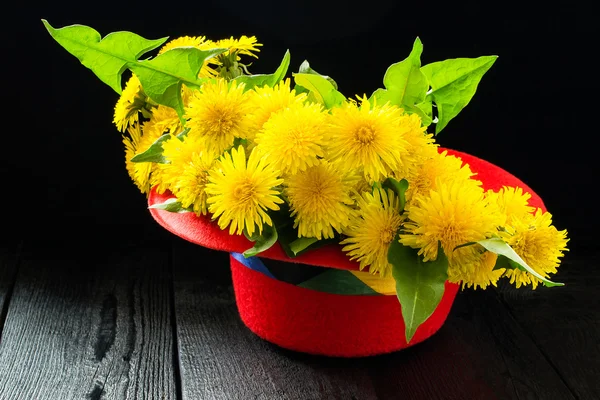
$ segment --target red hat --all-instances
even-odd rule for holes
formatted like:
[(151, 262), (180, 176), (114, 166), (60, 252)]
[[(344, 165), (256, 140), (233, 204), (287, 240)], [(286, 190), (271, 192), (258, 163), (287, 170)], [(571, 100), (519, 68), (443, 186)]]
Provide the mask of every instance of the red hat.
[[(443, 298), (433, 314), (420, 326), (408, 344), (403, 333), (405, 329), (399, 302), (394, 293), (383, 294), (367, 289), (361, 294), (343, 294), (320, 290), (318, 285), (303, 285), (307, 276), (313, 278), (324, 272), (344, 272), (359, 271), (359, 264), (349, 259), (339, 244), (332, 244), (289, 258), (278, 242), (258, 257), (245, 258), (241, 253), (254, 245), (243, 235), (230, 235), (207, 216), (198, 216), (194, 213), (175, 213), (150, 207), (151, 214), (160, 225), (181, 238), (204, 247), (231, 253), (230, 260), (235, 298), (241, 318), (248, 328), (260, 337), (285, 348), (307, 353), (331, 356), (354, 357), (382, 354), (399, 350), (423, 341), (440, 329), (448, 315), (459, 287), (456, 283), (446, 282)], [(504, 186), (518, 187), (531, 194), (529, 205), (545, 210), (542, 199), (518, 178), (499, 167), (477, 157), (449, 149), (447, 154), (459, 157), (477, 174), (475, 178), (481, 181), (484, 189), (497, 191)], [(173, 196), (169, 193), (159, 194), (153, 190), (148, 199), (149, 205), (159, 204)]]

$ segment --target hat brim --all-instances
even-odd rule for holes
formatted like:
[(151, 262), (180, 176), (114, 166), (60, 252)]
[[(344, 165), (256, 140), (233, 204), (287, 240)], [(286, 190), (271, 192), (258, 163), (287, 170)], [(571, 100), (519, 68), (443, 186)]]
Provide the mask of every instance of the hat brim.
[[(243, 235), (230, 235), (227, 230), (220, 229), (217, 223), (211, 220), (210, 216), (198, 216), (193, 212), (176, 213), (150, 207), (150, 213), (159, 225), (174, 234), (188, 241), (207, 248), (221, 251), (242, 253), (254, 245)], [(487, 161), (465, 153), (440, 147), (440, 151), (447, 150), (449, 155), (453, 155), (462, 159), (463, 164), (468, 164), (473, 172), (477, 174), (475, 178), (481, 181), (484, 189), (496, 191), (504, 186), (519, 187), (532, 195), (528, 203), (533, 207), (540, 208), (545, 211), (545, 206), (541, 198), (527, 185), (515, 176), (501, 168)], [(359, 264), (355, 261), (350, 260), (346, 253), (342, 252), (342, 246), (338, 244), (330, 244), (313, 251), (309, 251), (291, 259), (285, 252), (278, 242), (266, 251), (260, 253), (260, 257), (284, 261), (349, 270), (359, 270)], [(162, 203), (175, 196), (168, 191), (160, 195), (153, 188), (148, 197), (148, 206)]]

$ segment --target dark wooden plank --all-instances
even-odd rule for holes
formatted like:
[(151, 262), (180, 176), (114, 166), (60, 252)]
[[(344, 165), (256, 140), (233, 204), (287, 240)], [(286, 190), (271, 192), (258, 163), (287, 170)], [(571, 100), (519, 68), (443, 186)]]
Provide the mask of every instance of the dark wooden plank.
[(26, 243), (16, 283), (7, 316), (0, 351), (0, 399), (91, 399), (176, 399), (176, 388), (173, 358), (173, 346), (169, 268), (170, 248), (134, 248), (111, 252), (110, 247), (96, 247), (82, 248), (75, 245), (62, 251), (49, 248), (28, 248)]
[(8, 303), (14, 286), (14, 281), (16, 277), (17, 266), (22, 243), (20, 240), (13, 240), (2, 241), (0, 245), (0, 341), (2, 336), (2, 331), (8, 307)]
[(515, 318), (525, 329), (576, 396), (581, 399), (600, 399), (600, 393), (600, 324), (600, 255), (597, 250), (586, 252), (572, 252), (567, 254), (556, 277), (557, 281), (564, 282), (565, 286), (557, 288), (538, 287), (535, 291), (524, 289), (517, 289), (510, 285), (502, 285), (500, 289), (501, 296)]
[(369, 365), (381, 398), (392, 398), (399, 393), (409, 393), (410, 399), (551, 399), (564, 400), (575, 398), (539, 350), (501, 303), (496, 293), (492, 291), (480, 291), (467, 290), (459, 292), (447, 321), (440, 331), (426, 342), (401, 352), (374, 358)]
[(183, 399), (255, 398), (310, 399), (342, 398), (377, 399), (407, 398), (414, 399), (522, 399), (529, 398), (552, 399), (574, 398), (552, 367), (502, 304), (495, 292), (469, 291), (461, 292), (444, 327), (429, 340), (410, 349), (387, 355), (356, 359), (346, 359), (319, 357), (287, 351), (264, 341), (252, 334), (239, 319), (230, 284), (227, 254), (212, 252), (193, 245), (180, 243), (175, 249), (174, 260), (175, 307), (177, 318), (179, 351)]
[(377, 399), (376, 391), (366, 369), (355, 363), (332, 358), (306, 356), (286, 351), (257, 337), (243, 325), (238, 314), (231, 285), (228, 255), (180, 242), (175, 246), (173, 262), (174, 270), (175, 306), (183, 400), (210, 399)]

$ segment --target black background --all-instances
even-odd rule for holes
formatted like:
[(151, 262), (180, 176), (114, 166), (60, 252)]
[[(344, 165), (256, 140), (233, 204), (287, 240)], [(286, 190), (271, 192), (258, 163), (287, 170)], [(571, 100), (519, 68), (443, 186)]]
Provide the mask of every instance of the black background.
[(270, 1), (190, 2), (155, 5), (151, 3), (19, 4), (16, 11), (4, 15), (4, 99), (3, 138), (1, 146), (3, 233), (50, 241), (103, 240), (106, 244), (165, 237), (169, 235), (152, 220), (146, 208), (145, 198), (127, 177), (121, 136), (112, 123), (113, 107), (119, 96), (55, 42), (42, 25), (42, 17), (56, 28), (74, 24), (86, 24), (104, 35), (117, 30), (129, 30), (150, 39), (188, 35), (205, 35), (211, 39), (254, 34), (263, 45), (251, 73), (271, 73), (278, 65), (286, 49), (290, 49), (292, 60), (290, 71), (296, 71), (305, 58), (318, 72), (333, 76), (344, 95), (369, 94), (380, 86), (387, 66), (406, 58), (417, 35), (424, 44), (422, 64), (458, 57), (500, 56), (484, 77), (473, 100), (436, 139), (443, 146), (464, 151), (493, 162), (519, 177), (543, 198), (558, 228), (569, 230), (571, 250), (594, 246), (597, 217), (596, 207), (598, 120), (598, 76), (596, 58), (598, 31), (592, 7), (572, 3), (556, 9), (510, 9), (503, 3), (484, 3), (443, 10), (432, 5), (389, 1), (365, 3), (359, 7), (338, 0), (327, 2), (310, 1), (299, 4)]

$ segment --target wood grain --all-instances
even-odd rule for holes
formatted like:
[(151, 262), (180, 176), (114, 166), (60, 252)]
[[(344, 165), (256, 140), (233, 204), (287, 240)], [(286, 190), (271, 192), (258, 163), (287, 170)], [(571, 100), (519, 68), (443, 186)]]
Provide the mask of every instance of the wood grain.
[(13, 290), (20, 253), (22, 245), (22, 241), (13, 239), (12, 240), (2, 241), (0, 243), (0, 342), (2, 335), (2, 331), (8, 308), (9, 301)]
[(352, 365), (345, 360), (322, 357), (312, 357), (283, 350), (257, 337), (243, 325), (238, 314), (231, 285), (228, 254), (215, 252), (181, 242), (174, 250), (174, 260), (175, 307), (177, 318), (177, 337), (179, 352), (183, 400), (208, 399), (377, 399), (376, 391), (366, 369), (356, 363)]
[(176, 399), (176, 389), (173, 365), (173, 351), (168, 270), (169, 251), (161, 248), (136, 248), (112, 252), (108, 247), (82, 248), (74, 246), (70, 249), (37, 248), (25, 250), (5, 323), (0, 351), (0, 400), (81, 399)]
[[(504, 284), (497, 290), (461, 291), (444, 326), (436, 335), (413, 348), (387, 355), (354, 359), (320, 357), (284, 350), (261, 339), (248, 330), (239, 318), (231, 285), (228, 254), (211, 251), (176, 238), (142, 247), (89, 247), (64, 250), (25, 245), (12, 291), (0, 344), (0, 400), (43, 399), (187, 399), (417, 399), (599, 399), (595, 378), (600, 374), (598, 341), (600, 325), (598, 318), (600, 277), (596, 253), (563, 263), (559, 280), (568, 284), (561, 288), (515, 289)], [(18, 251), (14, 246), (0, 254), (0, 277), (10, 276), (0, 281), (0, 290), (14, 279)]]
[(559, 376), (515, 320), (510, 315), (493, 291), (481, 291), (465, 290), (458, 294), (448, 319), (439, 332), (425, 342), (401, 352), (374, 358), (369, 365), (380, 399), (392, 399), (399, 393), (407, 393), (410, 399), (486, 399), (548, 399), (565, 400), (574, 398)]
[(281, 399), (394, 399), (399, 398), (422, 399), (573, 399), (573, 395), (531, 339), (511, 316), (494, 291), (461, 291), (444, 327), (429, 340), (412, 348), (392, 354), (355, 359), (345, 359), (320, 357), (284, 350), (257, 337), (244, 326), (237, 313), (229, 275), (227, 254), (208, 250), (181, 242), (174, 250), (174, 278), (182, 391), (184, 399), (232, 399), (236, 398)]
[(565, 283), (565, 286), (552, 288), (539, 287), (534, 291), (525, 288), (517, 289), (509, 285), (502, 285), (500, 292), (503, 300), (513, 316), (524, 328), (556, 371), (579, 399), (600, 399), (600, 393), (600, 307), (600, 297), (598, 293), (600, 286), (600, 258), (597, 251), (576, 254), (568, 253), (554, 280)]

